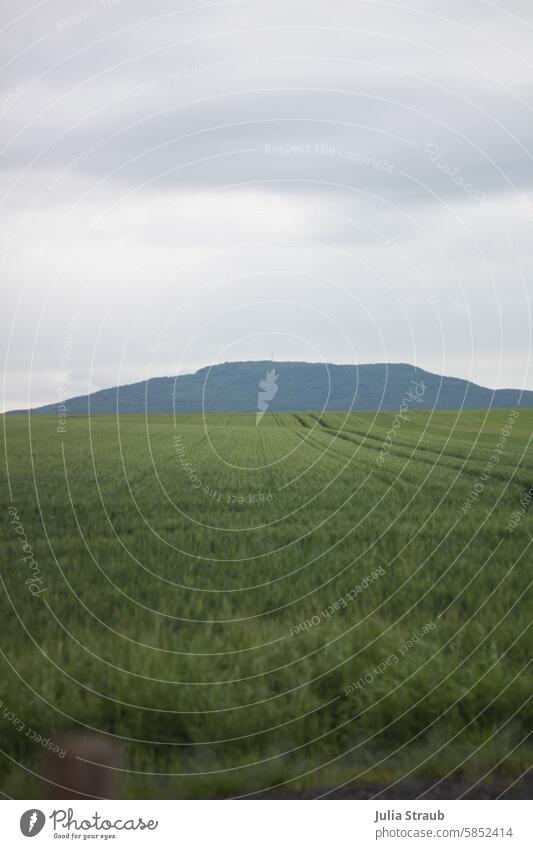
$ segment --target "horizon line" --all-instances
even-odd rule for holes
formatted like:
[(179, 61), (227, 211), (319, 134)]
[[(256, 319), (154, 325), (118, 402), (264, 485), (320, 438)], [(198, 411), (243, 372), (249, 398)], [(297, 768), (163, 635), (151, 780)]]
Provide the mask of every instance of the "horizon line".
[(497, 388), (482, 385), (469, 379), (430, 371), (421, 367), (405, 361), (394, 362), (390, 361), (350, 363), (340, 363), (321, 361), (258, 359), (260, 360), (229, 360), (221, 362), (215, 362), (208, 365), (201, 366), (193, 371), (167, 375), (156, 375), (135, 380), (129, 383), (117, 384), (52, 401), (39, 402), (32, 406), (21, 408), (4, 409), (0, 415), (19, 413), (25, 413), (45, 407), (63, 403), (69, 400), (73, 400), (124, 387), (130, 387), (140, 383), (146, 383), (152, 380), (177, 379), (181, 377), (193, 376), (203, 371), (223, 366), (242, 364), (268, 364), (268, 363), (333, 367), (346, 368), (358, 368), (368, 366), (406, 366), (424, 372), (442, 380), (461, 380), (471, 385), (494, 393), (504, 391), (529, 392), (533, 390), (508, 386)]

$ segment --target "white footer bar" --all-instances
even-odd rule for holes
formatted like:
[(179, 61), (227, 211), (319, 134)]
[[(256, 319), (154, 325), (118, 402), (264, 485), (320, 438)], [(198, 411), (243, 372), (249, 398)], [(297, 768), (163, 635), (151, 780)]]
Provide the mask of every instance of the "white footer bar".
[(533, 829), (530, 822), (532, 805), (529, 801), (327, 801), (205, 801), (187, 800), (91, 801), (9, 801), (0, 802), (2, 846), (29, 846), (40, 847), (69, 845), (133, 847), (137, 846), (172, 847), (231, 849), (292, 849), (301, 846), (307, 849), (325, 849), (334, 846), (343, 849), (365, 849), (370, 846), (405, 847), (505, 847), (512, 849), (530, 849), (533, 845)]

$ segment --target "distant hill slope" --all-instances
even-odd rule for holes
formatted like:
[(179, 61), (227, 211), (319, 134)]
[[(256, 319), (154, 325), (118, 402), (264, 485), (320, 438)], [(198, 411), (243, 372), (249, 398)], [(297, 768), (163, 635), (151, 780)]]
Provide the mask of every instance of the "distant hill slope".
[[(533, 407), (533, 392), (510, 389), (491, 390), (458, 378), (442, 377), (407, 364), (368, 364), (358, 366), (296, 362), (251, 361), (226, 363), (203, 368), (192, 374), (175, 377), (161, 377), (95, 392), (89, 395), (68, 399), (65, 403), (67, 414), (79, 415), (124, 413), (195, 412), (256, 412), (260, 381), (265, 381), (267, 373), (275, 369), (274, 383), (278, 388), (273, 398), (267, 401), (268, 412), (287, 411), (355, 410), (359, 411), (398, 410), (405, 398), (410, 408), (466, 409)], [(32, 409), (32, 414), (58, 414), (59, 402)], [(272, 375), (264, 397), (272, 395)], [(411, 388), (418, 399), (408, 397)], [(11, 413), (27, 412), (19, 410)]]

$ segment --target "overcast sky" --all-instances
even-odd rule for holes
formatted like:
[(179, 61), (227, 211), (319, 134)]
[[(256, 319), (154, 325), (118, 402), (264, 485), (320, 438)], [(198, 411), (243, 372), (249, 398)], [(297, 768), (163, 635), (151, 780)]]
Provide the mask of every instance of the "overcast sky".
[(1, 174), (2, 343), (5, 360), (4, 409), (35, 405), (152, 376), (187, 372), (218, 361), (271, 358), (334, 362), (410, 362), (434, 372), (467, 378), (492, 387), (533, 387), (530, 305), (533, 249), (533, 7), (530, 0), (507, 0), (503, 6), (482, 0), (392, 0), (241, 0), (224, 3), (63, 0), (4, 0), (2, 5)]

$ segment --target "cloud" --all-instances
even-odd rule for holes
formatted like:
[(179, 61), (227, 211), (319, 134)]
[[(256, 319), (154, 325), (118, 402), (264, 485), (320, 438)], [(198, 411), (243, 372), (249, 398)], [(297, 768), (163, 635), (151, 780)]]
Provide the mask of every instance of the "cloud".
[[(502, 10), (487, 2), (402, 5), (396, 2), (307, 2), (151, 3), (89, 0), (32, 5), (11, 0), (3, 6), (3, 34), (7, 58), (0, 107), (7, 130), (0, 174), (4, 220), (1, 248), (5, 308), (1, 319), (7, 366), (6, 407), (55, 399), (59, 353), (74, 310), (81, 316), (69, 357), (68, 394), (168, 370), (186, 370), (212, 361), (227, 346), (241, 357), (263, 358), (270, 343), (287, 357), (304, 358), (314, 344), (328, 361), (371, 360), (416, 360), (420, 365), (493, 385), (533, 386), (530, 370), (530, 285), (525, 271), (530, 265), (533, 216), (530, 43), (533, 13), (515, 0)], [(156, 355), (149, 352), (170, 311), (185, 303)], [(302, 305), (281, 310), (281, 300)]]

